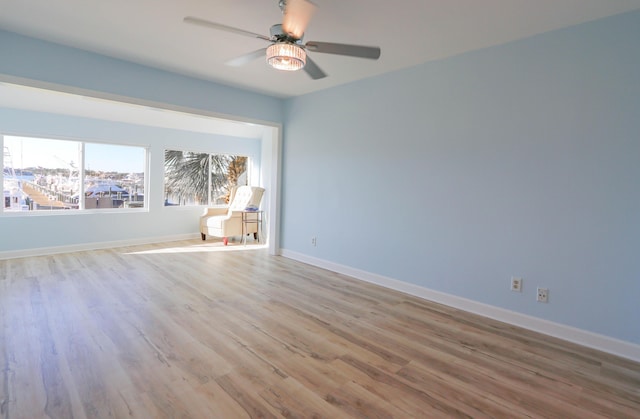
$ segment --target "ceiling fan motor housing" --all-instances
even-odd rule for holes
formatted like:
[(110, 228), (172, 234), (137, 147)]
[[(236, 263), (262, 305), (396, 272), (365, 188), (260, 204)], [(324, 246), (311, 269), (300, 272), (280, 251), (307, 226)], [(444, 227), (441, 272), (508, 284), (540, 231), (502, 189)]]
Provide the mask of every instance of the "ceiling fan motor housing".
[(285, 33), (283, 29), (282, 24), (273, 24), (270, 29), (270, 35), (272, 40), (276, 42), (285, 42), (301, 44), (302, 42), (302, 37), (298, 38), (295, 38)]

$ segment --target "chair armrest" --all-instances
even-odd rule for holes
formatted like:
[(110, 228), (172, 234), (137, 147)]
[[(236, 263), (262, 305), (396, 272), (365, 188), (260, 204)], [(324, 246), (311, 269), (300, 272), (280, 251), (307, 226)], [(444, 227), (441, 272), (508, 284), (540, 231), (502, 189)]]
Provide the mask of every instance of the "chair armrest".
[(205, 209), (202, 215), (203, 217), (208, 216), (218, 216), (227, 215), (229, 211), (229, 207), (212, 207), (208, 208), (205, 208)]
[(242, 217), (243, 210), (237, 210), (235, 211), (230, 211), (230, 217)]

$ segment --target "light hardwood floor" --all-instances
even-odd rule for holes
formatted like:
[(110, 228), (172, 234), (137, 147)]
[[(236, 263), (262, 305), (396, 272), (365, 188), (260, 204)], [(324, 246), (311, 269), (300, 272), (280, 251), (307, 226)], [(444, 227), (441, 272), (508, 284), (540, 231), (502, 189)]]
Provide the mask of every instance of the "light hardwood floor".
[(0, 418), (128, 418), (361, 417), (374, 418), (441, 417), (640, 418), (640, 364), (429, 302), (280, 257), (269, 256), (265, 249), (239, 251), (234, 245), (220, 251), (221, 243), (192, 241), (0, 261), (0, 366)]

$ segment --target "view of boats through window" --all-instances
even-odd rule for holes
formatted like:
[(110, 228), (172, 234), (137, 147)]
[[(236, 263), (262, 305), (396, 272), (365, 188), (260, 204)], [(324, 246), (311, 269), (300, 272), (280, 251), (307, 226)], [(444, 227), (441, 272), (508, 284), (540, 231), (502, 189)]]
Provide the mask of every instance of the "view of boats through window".
[(143, 147), (52, 139), (10, 136), (4, 136), (2, 140), (4, 153), (3, 178), (4, 212), (24, 211), (102, 209), (144, 207), (145, 203), (144, 197), (146, 156), (147, 150)]
[(246, 185), (248, 177), (247, 170), (249, 166), (248, 157), (224, 154), (214, 154), (174, 150), (165, 150), (165, 206), (183, 205), (207, 205), (224, 204), (228, 202), (230, 188), (237, 185)]

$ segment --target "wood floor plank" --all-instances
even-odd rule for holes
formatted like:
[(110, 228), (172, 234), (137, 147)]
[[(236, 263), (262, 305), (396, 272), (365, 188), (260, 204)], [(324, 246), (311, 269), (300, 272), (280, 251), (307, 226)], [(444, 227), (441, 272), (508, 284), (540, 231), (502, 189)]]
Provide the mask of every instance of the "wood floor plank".
[(265, 249), (194, 240), (0, 261), (0, 418), (246, 418), (319, 417), (336, 418), (475, 417), (640, 418), (640, 367), (638, 363), (360, 281), (267, 253)]
[(216, 381), (220, 387), (243, 408), (249, 417), (256, 418), (265, 418), (269, 419), (278, 417), (277, 411), (264, 400), (259, 394), (265, 388), (262, 384), (262, 380), (256, 380), (254, 375), (243, 368), (238, 368), (239, 373), (233, 373), (220, 377)]
[(404, 413), (399, 417), (460, 418), (467, 418), (471, 416), (451, 405), (443, 403), (432, 395), (408, 384), (402, 380), (397, 379), (394, 375), (385, 372), (357, 358), (346, 356), (333, 363), (333, 367), (352, 377), (353, 381), (368, 391), (373, 399), (382, 399)]
[(340, 408), (347, 415), (357, 418), (381, 419), (398, 418), (406, 417), (407, 413), (399, 409), (381, 398), (376, 396), (362, 386), (353, 381), (348, 381), (342, 386), (329, 392), (325, 397), (328, 402)]

